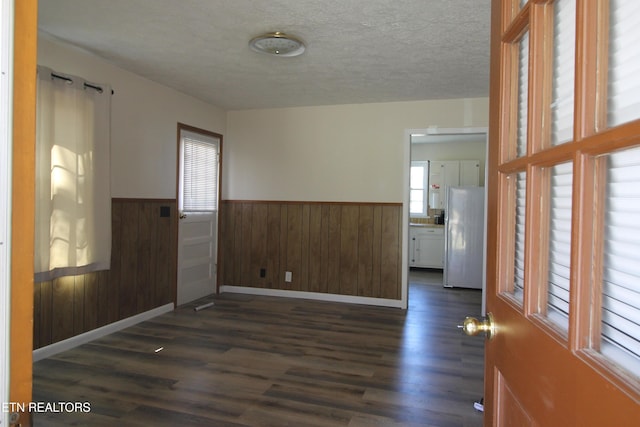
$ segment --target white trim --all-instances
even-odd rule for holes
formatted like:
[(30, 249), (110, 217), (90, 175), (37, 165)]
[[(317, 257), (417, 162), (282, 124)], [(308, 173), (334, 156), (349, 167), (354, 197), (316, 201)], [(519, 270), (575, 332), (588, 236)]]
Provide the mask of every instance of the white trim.
[[(0, 403), (8, 402), (10, 386), (10, 328), (11, 264), (11, 222), (12, 144), (12, 102), (13, 62), (13, 28), (14, 4), (13, 0), (3, 0), (0, 4), (0, 127), (0, 181), (0, 355), (2, 355), (0, 365)], [(0, 425), (4, 426), (9, 424), (8, 413), (0, 410)]]
[(33, 361), (35, 362), (44, 359), (94, 340), (137, 324), (174, 310), (174, 303), (169, 303), (153, 309), (107, 325), (70, 338), (35, 350), (33, 352)]
[(429, 126), (424, 133), (428, 135), (455, 135), (478, 134), (488, 134), (488, 127), (474, 127), (452, 128), (440, 128), (436, 126)]
[(332, 294), (274, 289), (234, 286), (225, 285), (220, 287), (220, 293), (234, 293), (254, 295), (279, 297), (314, 300), (332, 302), (348, 303), (366, 305), (370, 305), (397, 308), (403, 308), (403, 302), (400, 300), (395, 300), (379, 298), (365, 297), (346, 295)]
[(410, 179), (411, 157), (411, 134), (414, 133), (412, 129), (407, 129), (404, 131), (403, 146), (403, 179), (401, 193), (403, 195), (402, 218), (402, 233), (401, 240), (402, 244), (401, 269), (401, 292), (402, 308), (406, 310), (408, 307), (409, 263), (409, 231), (410, 209)]

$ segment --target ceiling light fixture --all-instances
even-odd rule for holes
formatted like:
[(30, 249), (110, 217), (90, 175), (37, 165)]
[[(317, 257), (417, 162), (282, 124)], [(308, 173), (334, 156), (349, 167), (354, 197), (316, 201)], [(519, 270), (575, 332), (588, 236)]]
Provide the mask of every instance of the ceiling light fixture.
[(302, 41), (294, 37), (288, 35), (282, 32), (272, 32), (254, 38), (248, 43), (251, 49), (257, 52), (278, 56), (287, 57), (291, 57), (301, 55), (305, 50), (305, 46)]

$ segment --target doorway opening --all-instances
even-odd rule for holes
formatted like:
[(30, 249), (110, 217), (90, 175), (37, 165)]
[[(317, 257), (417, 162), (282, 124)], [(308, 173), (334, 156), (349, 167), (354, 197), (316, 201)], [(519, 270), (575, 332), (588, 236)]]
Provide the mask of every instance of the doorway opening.
[[(435, 171), (429, 171), (430, 166), (474, 160), (477, 166), (478, 186), (484, 187), (486, 178), (487, 144), (488, 129), (483, 127), (453, 128), (444, 128), (431, 127), (423, 129), (405, 129), (405, 188), (403, 208), (403, 246), (407, 254), (403, 261), (403, 286), (402, 293), (403, 301), (408, 305), (409, 292), (410, 268), (434, 267), (436, 275), (441, 268), (444, 273), (446, 266), (446, 246), (444, 224), (440, 224), (444, 217), (446, 202), (446, 184), (440, 188), (439, 183), (430, 182), (427, 175), (422, 197), (415, 189), (416, 185), (411, 183), (412, 166), (426, 166), (424, 173), (434, 176)], [(482, 226), (482, 314), (485, 314), (485, 300), (486, 220)], [(433, 236), (423, 232), (418, 234), (425, 234), (424, 238), (413, 239), (410, 235), (416, 226), (427, 225)], [(412, 214), (419, 206), (421, 196), (425, 206), (423, 214)], [(486, 196), (482, 208), (486, 219)], [(442, 257), (439, 265), (437, 260), (438, 256)], [(429, 227), (432, 223), (439, 226)]]

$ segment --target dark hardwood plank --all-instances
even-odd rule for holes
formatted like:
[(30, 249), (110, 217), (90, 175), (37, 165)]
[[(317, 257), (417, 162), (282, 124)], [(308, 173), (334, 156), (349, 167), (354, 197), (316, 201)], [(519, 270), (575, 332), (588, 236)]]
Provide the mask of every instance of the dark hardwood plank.
[(358, 232), (359, 214), (360, 210), (359, 206), (348, 205), (344, 205), (341, 210), (340, 241), (340, 294), (347, 295), (357, 295), (358, 285)]
[(42, 282), (40, 288), (40, 329), (40, 346), (50, 345), (53, 341), (52, 334), (53, 317), (52, 313), (53, 295), (53, 281), (48, 281), (46, 282)]
[(283, 208), (280, 204), (269, 204), (268, 213), (267, 251), (266, 266), (266, 270), (267, 288), (278, 288), (280, 285), (280, 281), (281, 261), (280, 257), (281, 223), (281, 212)]
[(310, 210), (311, 206), (308, 204), (303, 204), (301, 213), (302, 217), (301, 232), (300, 269), (297, 276), (298, 290), (308, 292), (309, 290), (309, 284), (310, 264), (317, 262), (317, 258), (310, 258)]
[(52, 333), (52, 342), (63, 340), (73, 336), (74, 320), (74, 277), (60, 277), (52, 281), (52, 299), (51, 306), (53, 306), (51, 323)]
[(381, 285), (380, 298), (398, 299), (400, 289), (399, 285), (400, 267), (400, 259), (401, 253), (400, 248), (401, 236), (401, 210), (396, 207), (384, 206), (382, 208), (381, 265)]
[(155, 201), (146, 202), (149, 210), (146, 218), (148, 235), (146, 236), (148, 247), (149, 260), (148, 261), (147, 280), (143, 294), (145, 295), (144, 310), (149, 310), (157, 306), (160, 276), (164, 266), (159, 264), (159, 254), (160, 248), (169, 245), (167, 230), (162, 230), (159, 224), (161, 223), (160, 210), (164, 203)]
[(292, 272), (292, 280), (288, 284), (285, 280), (284, 289), (301, 290), (302, 258), (302, 245), (303, 209), (301, 204), (286, 205), (287, 218), (286, 251), (285, 257), (286, 261), (284, 270)]
[(234, 269), (233, 261), (234, 247), (234, 239), (235, 235), (232, 231), (234, 228), (234, 204), (222, 202), (220, 212), (221, 219), (220, 224), (220, 242), (218, 260), (220, 261), (218, 266), (220, 285), (230, 285), (234, 283), (233, 273)]
[(72, 278), (74, 284), (73, 287), (73, 335), (78, 335), (85, 331), (84, 326), (85, 290), (85, 275), (80, 275)]
[(327, 279), (328, 283), (327, 292), (334, 294), (340, 294), (340, 268), (341, 222), (341, 207), (337, 205), (329, 205), (328, 232), (328, 247), (329, 255), (327, 265)]
[(319, 259), (320, 265), (320, 287), (319, 292), (328, 293), (329, 283), (330, 248), (329, 241), (330, 243), (330, 213), (331, 211), (330, 206), (323, 205), (321, 215), (321, 224), (320, 247), (321, 255)]
[[(219, 426), (432, 426), (477, 427), (482, 425), (482, 415), (473, 409), (473, 402), (481, 397), (483, 388), (483, 337), (465, 337), (456, 327), (465, 315), (479, 315), (481, 294), (477, 290), (446, 289), (430, 278), (433, 272), (411, 272), (409, 310), (305, 300), (230, 294), (209, 297), (166, 314), (34, 364), (33, 400), (41, 402), (90, 402), (91, 412), (51, 413), (34, 413), (34, 426), (57, 426), (76, 425), (99, 426), (119, 425), (134, 426), (212, 425)], [(195, 313), (193, 305), (215, 300), (213, 307)]]
[(287, 249), (289, 229), (288, 228), (288, 204), (281, 204), (280, 209), (280, 234), (278, 238), (279, 246), (279, 260), (278, 265), (280, 266), (280, 270), (276, 271), (277, 276), (276, 287), (278, 289), (291, 289), (291, 283), (285, 282), (285, 271), (287, 267)]
[(119, 290), (118, 294), (119, 298), (118, 303), (118, 318), (121, 319), (135, 315), (137, 311), (137, 300), (139, 283), (136, 281), (138, 265), (138, 240), (140, 234), (138, 228), (140, 210), (137, 202), (132, 201), (123, 203), (123, 217), (121, 218), (122, 234), (122, 242), (119, 254), (120, 262), (120, 273), (117, 284)]
[(373, 289), (373, 270), (374, 222), (374, 206), (361, 206), (359, 209), (358, 234), (358, 248), (357, 252), (358, 260), (358, 284), (357, 295), (369, 297), (375, 296)]
[(151, 243), (152, 239), (153, 221), (152, 217), (155, 217), (156, 212), (153, 208), (154, 202), (143, 202), (138, 204), (133, 208), (137, 210), (136, 238), (135, 243), (136, 252), (134, 256), (136, 263), (134, 278), (136, 284), (135, 307), (135, 313), (143, 312), (152, 308), (152, 289), (150, 277), (150, 272), (151, 264), (154, 260)]
[(108, 321), (109, 285), (109, 271), (102, 271), (95, 274), (97, 290), (97, 300), (95, 308), (97, 322), (96, 326), (99, 327), (106, 325)]
[[(264, 261), (267, 256), (268, 213), (269, 205), (261, 204), (255, 204), (252, 210), (252, 224), (251, 245), (249, 281), (257, 287), (265, 287), (266, 281), (266, 266)], [(260, 270), (265, 268), (265, 277), (260, 277)]]
[(381, 276), (382, 254), (382, 212), (383, 208), (380, 206), (375, 206), (373, 216), (373, 248), (372, 257), (373, 267), (371, 283), (371, 297), (381, 297)]
[(100, 304), (98, 292), (98, 277), (99, 273), (92, 273), (84, 275), (84, 298), (82, 303), (84, 308), (83, 313), (83, 328), (82, 332), (85, 332), (94, 329), (98, 327), (98, 308)]
[(253, 260), (252, 259), (252, 230), (254, 226), (253, 207), (249, 202), (242, 205), (241, 218), (241, 230), (240, 232), (242, 244), (242, 255), (241, 262), (238, 262), (240, 273), (240, 283), (244, 286), (248, 286), (253, 282), (252, 278), (256, 277), (252, 273), (251, 268)]
[(243, 205), (233, 205), (234, 214), (233, 223), (232, 222), (233, 227), (230, 231), (233, 235), (233, 250), (231, 254), (233, 270), (233, 280), (230, 284), (241, 285), (242, 283), (242, 262), (246, 262), (243, 258), (244, 245), (245, 243), (243, 239), (243, 211), (244, 213)]
[(120, 254), (122, 252), (123, 240), (123, 218), (126, 214), (125, 209), (125, 202), (116, 202), (112, 201), (112, 245), (111, 270), (107, 277), (107, 300), (104, 302), (107, 308), (107, 323), (112, 323), (120, 319), (119, 307), (120, 293), (121, 272), (123, 264)]
[(42, 283), (34, 283), (34, 304), (33, 327), (33, 348), (38, 348), (43, 344), (40, 344), (41, 336), (42, 320), (41, 316), (42, 312), (41, 308), (42, 304), (41, 297), (41, 293)]
[(307, 290), (311, 292), (322, 292), (326, 285), (322, 282), (323, 259), (323, 247), (322, 243), (323, 239), (322, 216), (323, 207), (319, 205), (309, 205), (309, 221), (308, 244), (308, 285)]

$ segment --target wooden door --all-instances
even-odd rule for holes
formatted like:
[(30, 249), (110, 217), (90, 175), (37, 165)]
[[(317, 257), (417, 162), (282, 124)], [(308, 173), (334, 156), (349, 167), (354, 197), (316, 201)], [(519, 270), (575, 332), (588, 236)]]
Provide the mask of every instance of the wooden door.
[(640, 27), (640, 2), (625, 0), (492, 0), (490, 131), (488, 187), (488, 218), (487, 311), (492, 313), (497, 333), (486, 343), (485, 376), (485, 426), (637, 426), (640, 422), (640, 227), (640, 190), (640, 96), (633, 95), (640, 82), (633, 63), (639, 61), (637, 40), (622, 40)]
[[(26, 404), (31, 401), (32, 393), (33, 303), (34, 290), (33, 285), (34, 264), (33, 255), (34, 221), (35, 145), (35, 127), (37, 32), (37, 0), (32, 0), (3, 2), (3, 7), (9, 6), (9, 13), (13, 12), (13, 70), (3, 77), (13, 81), (12, 138), (13, 142), (12, 157), (11, 219), (10, 268), (11, 273), (10, 294), (10, 330), (8, 358), (9, 362), (9, 391), (8, 402)], [(15, 425), (30, 426), (31, 422), (30, 413), (16, 410), (20, 407), (15, 406), (8, 411), (16, 411), (19, 417)], [(8, 425), (14, 425), (15, 418), (11, 418)], [(0, 419), (7, 420), (7, 413)], [(3, 381), (2, 388), (7, 385)]]

